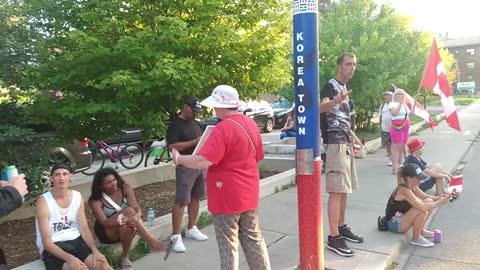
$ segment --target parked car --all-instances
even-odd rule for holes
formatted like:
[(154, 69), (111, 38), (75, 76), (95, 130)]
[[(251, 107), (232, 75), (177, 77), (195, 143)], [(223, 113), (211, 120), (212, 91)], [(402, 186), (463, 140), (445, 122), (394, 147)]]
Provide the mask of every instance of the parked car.
[(281, 99), (271, 104), (271, 106), (274, 112), (275, 124), (275, 128), (282, 128), (285, 124), (287, 117), (288, 113), (294, 112), (293, 111), (295, 107), (295, 103), (293, 103), (285, 99)]
[(273, 130), (275, 123), (274, 112), (271, 105), (266, 101), (262, 100), (258, 101), (254, 100), (255, 101), (249, 101), (243, 106), (243, 113), (254, 120), (261, 131), (269, 133)]
[(69, 163), (76, 174), (77, 173), (83, 171), (89, 168), (92, 162), (92, 155), (88, 147), (88, 139), (85, 139), (81, 141), (74, 140), (71, 144), (65, 144), (60, 146), (54, 147), (51, 151), (56, 154), (60, 154), (60, 160), (55, 160)]
[[(263, 100), (258, 101), (250, 101), (246, 102), (239, 107), (239, 111), (251, 118), (255, 121), (260, 131), (265, 132), (271, 132), (275, 123), (273, 110), (270, 104)], [(221, 120), (214, 116), (212, 117), (205, 118), (200, 121), (203, 125), (216, 125)]]
[(121, 130), (122, 134), (118, 136), (113, 138), (103, 139), (104, 142), (110, 145), (123, 144), (132, 143), (137, 144), (143, 148), (147, 148), (151, 146), (153, 142), (154, 141), (144, 141), (143, 138), (142, 133), (143, 129), (139, 128), (127, 128)]

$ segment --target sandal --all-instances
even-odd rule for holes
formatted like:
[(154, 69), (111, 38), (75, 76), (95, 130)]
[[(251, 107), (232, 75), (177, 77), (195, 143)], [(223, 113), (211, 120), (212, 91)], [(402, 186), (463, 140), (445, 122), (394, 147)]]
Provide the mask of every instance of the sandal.
[(172, 240), (167, 241), (166, 252), (165, 257), (164, 255), (164, 260), (167, 260), (173, 248), (173, 247), (176, 243), (178, 238), (175, 238)]
[(134, 269), (131, 261), (127, 258), (122, 260), (120, 266), (121, 264), (121, 269), (124, 270), (132, 270)]

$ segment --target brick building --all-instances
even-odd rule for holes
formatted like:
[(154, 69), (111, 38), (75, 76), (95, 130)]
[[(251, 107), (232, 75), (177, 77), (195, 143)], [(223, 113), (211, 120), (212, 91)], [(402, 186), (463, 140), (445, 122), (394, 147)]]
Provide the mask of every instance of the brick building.
[[(475, 82), (476, 87), (475, 91), (480, 91), (480, 36), (475, 37), (471, 37), (458, 39), (446, 39), (440, 40), (439, 45), (444, 48), (447, 48), (450, 53), (454, 55), (454, 56), (457, 61), (458, 67), (457, 82)], [(457, 90), (457, 86), (454, 86), (453, 89)]]

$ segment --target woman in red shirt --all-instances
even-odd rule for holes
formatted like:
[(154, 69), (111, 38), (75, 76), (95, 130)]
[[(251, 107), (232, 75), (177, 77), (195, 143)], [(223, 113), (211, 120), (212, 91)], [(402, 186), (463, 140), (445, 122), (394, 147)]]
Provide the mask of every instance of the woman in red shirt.
[(238, 241), (242, 246), (250, 269), (271, 269), (267, 249), (259, 228), (258, 219), (259, 187), (260, 183), (258, 163), (264, 156), (261, 137), (256, 123), (251, 119), (238, 112), (239, 97), (236, 89), (227, 85), (221, 85), (216, 87), (208, 98), (201, 102), (201, 105), (214, 108), (216, 116), (222, 120), (213, 130), (199, 150), (197, 155), (180, 155), (176, 148), (172, 151), (175, 164), (198, 169), (208, 168), (206, 180), (208, 197), (208, 209), (212, 214), (215, 231), (221, 259), (221, 269), (238, 269)]

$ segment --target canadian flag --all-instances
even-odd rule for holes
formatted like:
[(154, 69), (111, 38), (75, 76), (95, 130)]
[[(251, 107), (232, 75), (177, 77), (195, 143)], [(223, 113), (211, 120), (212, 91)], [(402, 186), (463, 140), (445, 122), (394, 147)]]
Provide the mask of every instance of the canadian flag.
[[(432, 118), (426, 109), (417, 101), (405, 91), (405, 103), (410, 110), (414, 110), (414, 114), (418, 116), (428, 122), (429, 125), (433, 132), (433, 127), (437, 126), (439, 124), (435, 122), (434, 122)], [(392, 85), (394, 90), (401, 89), (395, 85)]]
[(456, 111), (456, 107), (454, 101), (444, 67), (437, 47), (436, 40), (433, 41), (429, 57), (425, 69), (420, 86), (427, 88), (432, 90), (440, 96), (443, 109), (446, 117), (446, 121), (450, 127), (451, 127), (461, 132), (460, 125)]
[(459, 176), (454, 176), (450, 181), (450, 183), (447, 189), (449, 193), (453, 194), (454, 195), (461, 193), (463, 188), (463, 175), (457, 175)]

